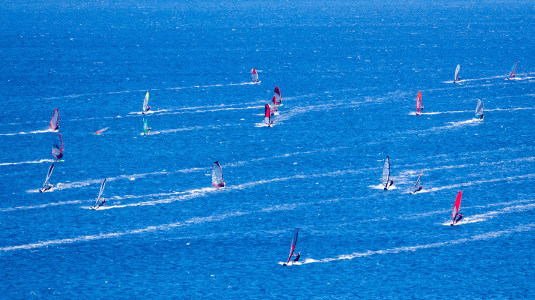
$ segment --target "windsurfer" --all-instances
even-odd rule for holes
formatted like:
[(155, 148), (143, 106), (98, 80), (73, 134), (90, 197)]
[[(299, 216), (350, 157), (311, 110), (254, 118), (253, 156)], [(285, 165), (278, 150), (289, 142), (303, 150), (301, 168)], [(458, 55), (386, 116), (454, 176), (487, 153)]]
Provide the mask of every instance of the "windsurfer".
[(413, 192), (415, 193), (422, 190), (423, 188), (423, 186), (419, 186), (418, 189), (417, 189)]
[(100, 208), (102, 206), (106, 203), (106, 199), (102, 199), (93, 207), (96, 209)]
[(298, 254), (294, 254), (292, 255), (297, 257), (291, 262), (297, 262), (300, 258), (300, 252), (296, 253)]
[(222, 182), (217, 186), (220, 187), (225, 187), (225, 182), (223, 179)]
[(47, 182), (40, 191), (40, 192), (44, 192), (47, 191), (53, 187), (53, 184)]
[(150, 110), (151, 108), (151, 106), (148, 106), (146, 110), (146, 111), (143, 112), (143, 114), (144, 114)]
[(463, 216), (462, 212), (461, 214), (456, 214), (455, 219), (453, 223), (453, 224), (457, 224), (463, 217)]

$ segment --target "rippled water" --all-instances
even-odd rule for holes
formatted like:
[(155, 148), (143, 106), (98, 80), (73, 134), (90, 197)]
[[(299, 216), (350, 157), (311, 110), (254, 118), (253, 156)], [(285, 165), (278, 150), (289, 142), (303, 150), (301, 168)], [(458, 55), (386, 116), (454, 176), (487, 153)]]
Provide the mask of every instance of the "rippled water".
[[(535, 155), (533, 140), (535, 66), (533, 45), (535, 9), (533, 3), (504, 1), (412, 3), (398, 0), (389, 2), (319, 1), (270, 1), (150, 3), (146, 1), (74, 3), (2, 3), (0, 16), (3, 102), (0, 135), (2, 181), (0, 185), (0, 294), (7, 298), (23, 299), (61, 297), (70, 299), (103, 298), (274, 298), (531, 299), (534, 281), (535, 201), (533, 190)], [(47, 130), (54, 107), (60, 110), (60, 130), (64, 143), (64, 162), (55, 163), (50, 192), (38, 193), (53, 158), (50, 150), (56, 133)], [(259, 127), (276, 85), (281, 89), (284, 104), (272, 127)], [(297, 245), (302, 260), (288, 268), (280, 265), (287, 259), (294, 228), (301, 228)], [(211, 185), (211, 163), (220, 161), (228, 187), (216, 191)], [(385, 192), (380, 185), (384, 157), (390, 156), (395, 187)], [(457, 226), (449, 226), (453, 202), (461, 189), (463, 221)], [(109, 201), (98, 211), (91, 210), (103, 178), (108, 180), (104, 196)], [(475, 120), (474, 113), (478, 98), (485, 103), (485, 121)], [(151, 112), (144, 116), (140, 114), (145, 91), (150, 91)], [(415, 96), (421, 90), (424, 114), (415, 116)], [(421, 171), (423, 191), (415, 196), (409, 193)], [(516, 80), (505, 80), (513, 63), (518, 62)], [(250, 82), (250, 69), (259, 69), (260, 85)], [(452, 84), (456, 64), (461, 64), (461, 83)], [(141, 135), (144, 117), (152, 129), (149, 136)], [(99, 136), (92, 133), (106, 126), (110, 128)]]

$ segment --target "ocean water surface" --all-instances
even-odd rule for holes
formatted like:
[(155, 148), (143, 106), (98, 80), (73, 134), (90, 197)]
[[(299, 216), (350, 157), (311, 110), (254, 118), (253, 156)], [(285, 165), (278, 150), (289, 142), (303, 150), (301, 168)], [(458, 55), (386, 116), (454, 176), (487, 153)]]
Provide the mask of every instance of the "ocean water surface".
[[(0, 174), (0, 296), (6, 299), (168, 298), (179, 299), (331, 299), (533, 299), (535, 279), (535, 210), (534, 57), (535, 2), (531, 1), (437, 1), (423, 3), (406, 1), (239, 1), (233, 2), (189, 1), (41, 2), (8, 1), (0, 3), (0, 56), (2, 63), (0, 75), (4, 106), (0, 114)], [(283, 105), (272, 127), (260, 126), (276, 85), (281, 88)], [(390, 157), (394, 188), (385, 192), (380, 185), (384, 157)], [(289, 268), (281, 265), (287, 260), (294, 228), (300, 229), (296, 250), (302, 258)], [(216, 190), (211, 184), (212, 162), (220, 161), (227, 186)], [(452, 208), (458, 191), (463, 191), (461, 211), (465, 217), (458, 226), (450, 226)], [(56, 134), (63, 135), (64, 162), (56, 162), (50, 151)], [(106, 203), (100, 210), (91, 210), (104, 177)], [(55, 186), (45, 194), (39, 192), (51, 163), (56, 165), (50, 181)], [(48, 124), (56, 107), (60, 112), (59, 132), (50, 132)], [(478, 98), (485, 103), (485, 120), (476, 120), (474, 113)], [(409, 193), (421, 171), (423, 191), (415, 195)], [(150, 92), (151, 112), (141, 115), (145, 92)], [(415, 97), (421, 91), (424, 114), (415, 115)], [(461, 64), (461, 82), (452, 84), (456, 65)], [(515, 62), (519, 62), (514, 80), (505, 80)], [(251, 68), (259, 70), (259, 84), (251, 83)], [(144, 118), (152, 129), (148, 136), (142, 135)], [(92, 133), (109, 126), (101, 136)]]

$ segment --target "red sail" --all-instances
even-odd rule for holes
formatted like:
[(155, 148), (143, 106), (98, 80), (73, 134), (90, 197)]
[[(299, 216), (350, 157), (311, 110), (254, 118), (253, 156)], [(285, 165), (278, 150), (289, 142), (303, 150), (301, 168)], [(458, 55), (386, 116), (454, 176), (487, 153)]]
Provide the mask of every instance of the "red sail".
[(257, 82), (258, 80), (258, 74), (257, 72), (253, 67), (252, 72), (252, 81)]
[(457, 196), (452, 212), (452, 221), (455, 221), (455, 218), (458, 213), (460, 209), (462, 195), (462, 191), (460, 191)]
[(57, 109), (55, 109), (53, 115), (52, 120), (51, 118), (50, 126), (52, 129), (53, 130), (57, 130), (59, 126), (59, 110)]
[(270, 118), (271, 114), (270, 113), (270, 108), (269, 104), (266, 104), (265, 107), (265, 118)]

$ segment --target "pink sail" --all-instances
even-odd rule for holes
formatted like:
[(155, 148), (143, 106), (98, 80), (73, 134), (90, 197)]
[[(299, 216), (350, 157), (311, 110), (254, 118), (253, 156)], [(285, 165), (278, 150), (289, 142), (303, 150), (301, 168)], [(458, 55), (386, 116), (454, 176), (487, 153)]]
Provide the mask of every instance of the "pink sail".
[(452, 220), (454, 223), (455, 219), (455, 218), (458, 213), (460, 209), (462, 195), (462, 191), (460, 191), (457, 196), (452, 212)]
[(282, 99), (280, 90), (278, 86), (274, 88), (274, 96), (278, 96), (278, 100), (279, 99), (277, 104), (281, 104)]

